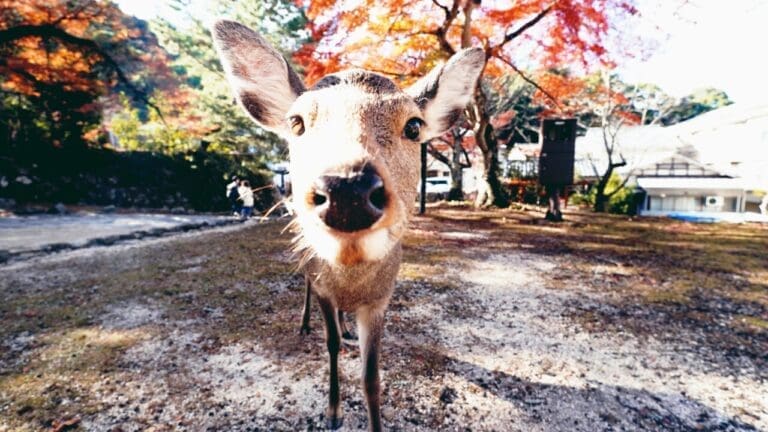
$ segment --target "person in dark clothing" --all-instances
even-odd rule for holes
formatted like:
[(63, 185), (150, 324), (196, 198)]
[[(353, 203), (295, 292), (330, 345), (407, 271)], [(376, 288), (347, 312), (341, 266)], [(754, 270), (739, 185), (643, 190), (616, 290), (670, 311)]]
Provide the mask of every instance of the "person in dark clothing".
[(238, 188), (240, 185), (240, 181), (237, 176), (232, 175), (231, 181), (226, 187), (226, 195), (230, 201), (231, 205), (231, 210), (235, 216), (239, 216), (241, 212), (242, 203), (239, 199), (240, 195), (239, 196)]

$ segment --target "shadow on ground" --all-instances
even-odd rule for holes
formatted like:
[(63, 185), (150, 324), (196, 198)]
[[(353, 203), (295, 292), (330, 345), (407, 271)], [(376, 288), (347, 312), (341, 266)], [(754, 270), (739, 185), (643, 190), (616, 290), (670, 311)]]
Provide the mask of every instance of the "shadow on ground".
[[(566, 225), (538, 224), (537, 215), (510, 211), (470, 212), (462, 209), (440, 209), (417, 219), (405, 243), (405, 260), (389, 313), (383, 363), (385, 425), (395, 430), (738, 430), (768, 429), (768, 409), (758, 396), (766, 393), (766, 268), (761, 264), (768, 237), (765, 228), (753, 226), (705, 226), (571, 214)], [(292, 273), (287, 237), (280, 222), (222, 229), (141, 243), (76, 251), (0, 268), (0, 430), (178, 430), (321, 429), (326, 395), (327, 365), (319, 315), (313, 306), (313, 334), (298, 336), (302, 279)], [(365, 427), (365, 411), (359, 386), (357, 349), (346, 349), (341, 361), (347, 430)]]

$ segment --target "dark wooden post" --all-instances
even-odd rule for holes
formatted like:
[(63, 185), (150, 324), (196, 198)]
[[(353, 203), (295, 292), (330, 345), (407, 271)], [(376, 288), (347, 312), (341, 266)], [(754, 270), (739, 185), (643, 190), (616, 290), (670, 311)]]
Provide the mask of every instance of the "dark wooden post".
[(558, 222), (563, 220), (560, 204), (560, 196), (567, 186), (573, 184), (576, 126), (576, 119), (543, 119), (540, 136), (541, 150), (539, 161), (539, 183), (545, 187), (548, 200), (548, 210), (545, 219)]
[(420, 205), (419, 214), (425, 214), (426, 187), (427, 165), (427, 143), (423, 142), (421, 145), (421, 172), (420, 195)]

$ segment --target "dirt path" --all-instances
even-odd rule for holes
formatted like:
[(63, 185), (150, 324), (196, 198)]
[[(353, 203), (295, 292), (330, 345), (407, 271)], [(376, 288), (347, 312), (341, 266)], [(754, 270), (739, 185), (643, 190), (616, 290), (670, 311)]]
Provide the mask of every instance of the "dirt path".
[[(88, 253), (83, 250), (0, 269), (0, 293), (6, 302), (0, 371), (0, 431), (49, 429), (72, 422), (70, 429), (126, 431), (143, 430), (313, 430), (322, 428), (326, 393), (327, 365), (318, 310), (313, 314), (314, 333), (301, 338), (298, 334), (302, 279), (290, 273), (280, 222), (222, 229)], [(554, 268), (571, 268), (575, 257), (539, 254), (524, 246), (496, 245), (492, 226), (470, 227), (462, 220), (418, 219), (406, 243), (406, 259), (388, 317), (382, 376), (385, 426), (393, 430), (569, 431), (720, 430), (733, 431), (768, 430), (768, 385), (759, 355), (727, 355), (712, 343), (693, 350), (692, 335), (676, 329), (676, 339), (659, 327), (653, 335), (606, 324), (598, 330), (583, 315), (599, 320), (614, 313), (611, 299), (618, 294), (596, 290), (590, 281), (600, 274), (581, 272), (564, 281), (549, 276)], [(365, 410), (359, 386), (357, 349), (347, 349), (341, 359), (346, 430), (365, 429)]]
[(121, 242), (179, 233), (199, 229), (226, 225), (237, 221), (231, 217), (212, 215), (180, 215), (141, 213), (114, 213), (102, 214), (84, 211), (66, 215), (40, 215), (0, 217), (0, 263), (15, 258), (26, 258), (63, 250), (75, 249), (92, 246), (109, 245)]

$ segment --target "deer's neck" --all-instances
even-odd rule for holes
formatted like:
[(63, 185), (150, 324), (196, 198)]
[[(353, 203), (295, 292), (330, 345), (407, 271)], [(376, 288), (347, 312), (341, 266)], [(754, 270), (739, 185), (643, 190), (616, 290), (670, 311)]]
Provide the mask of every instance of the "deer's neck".
[(402, 246), (399, 241), (382, 260), (370, 262), (364, 262), (352, 265), (332, 265), (318, 258), (311, 259), (304, 268), (304, 272), (308, 274), (312, 283), (313, 290), (318, 296), (329, 299), (341, 310), (349, 312), (365, 305), (380, 305), (388, 303), (393, 291), (395, 282), (402, 256)]

